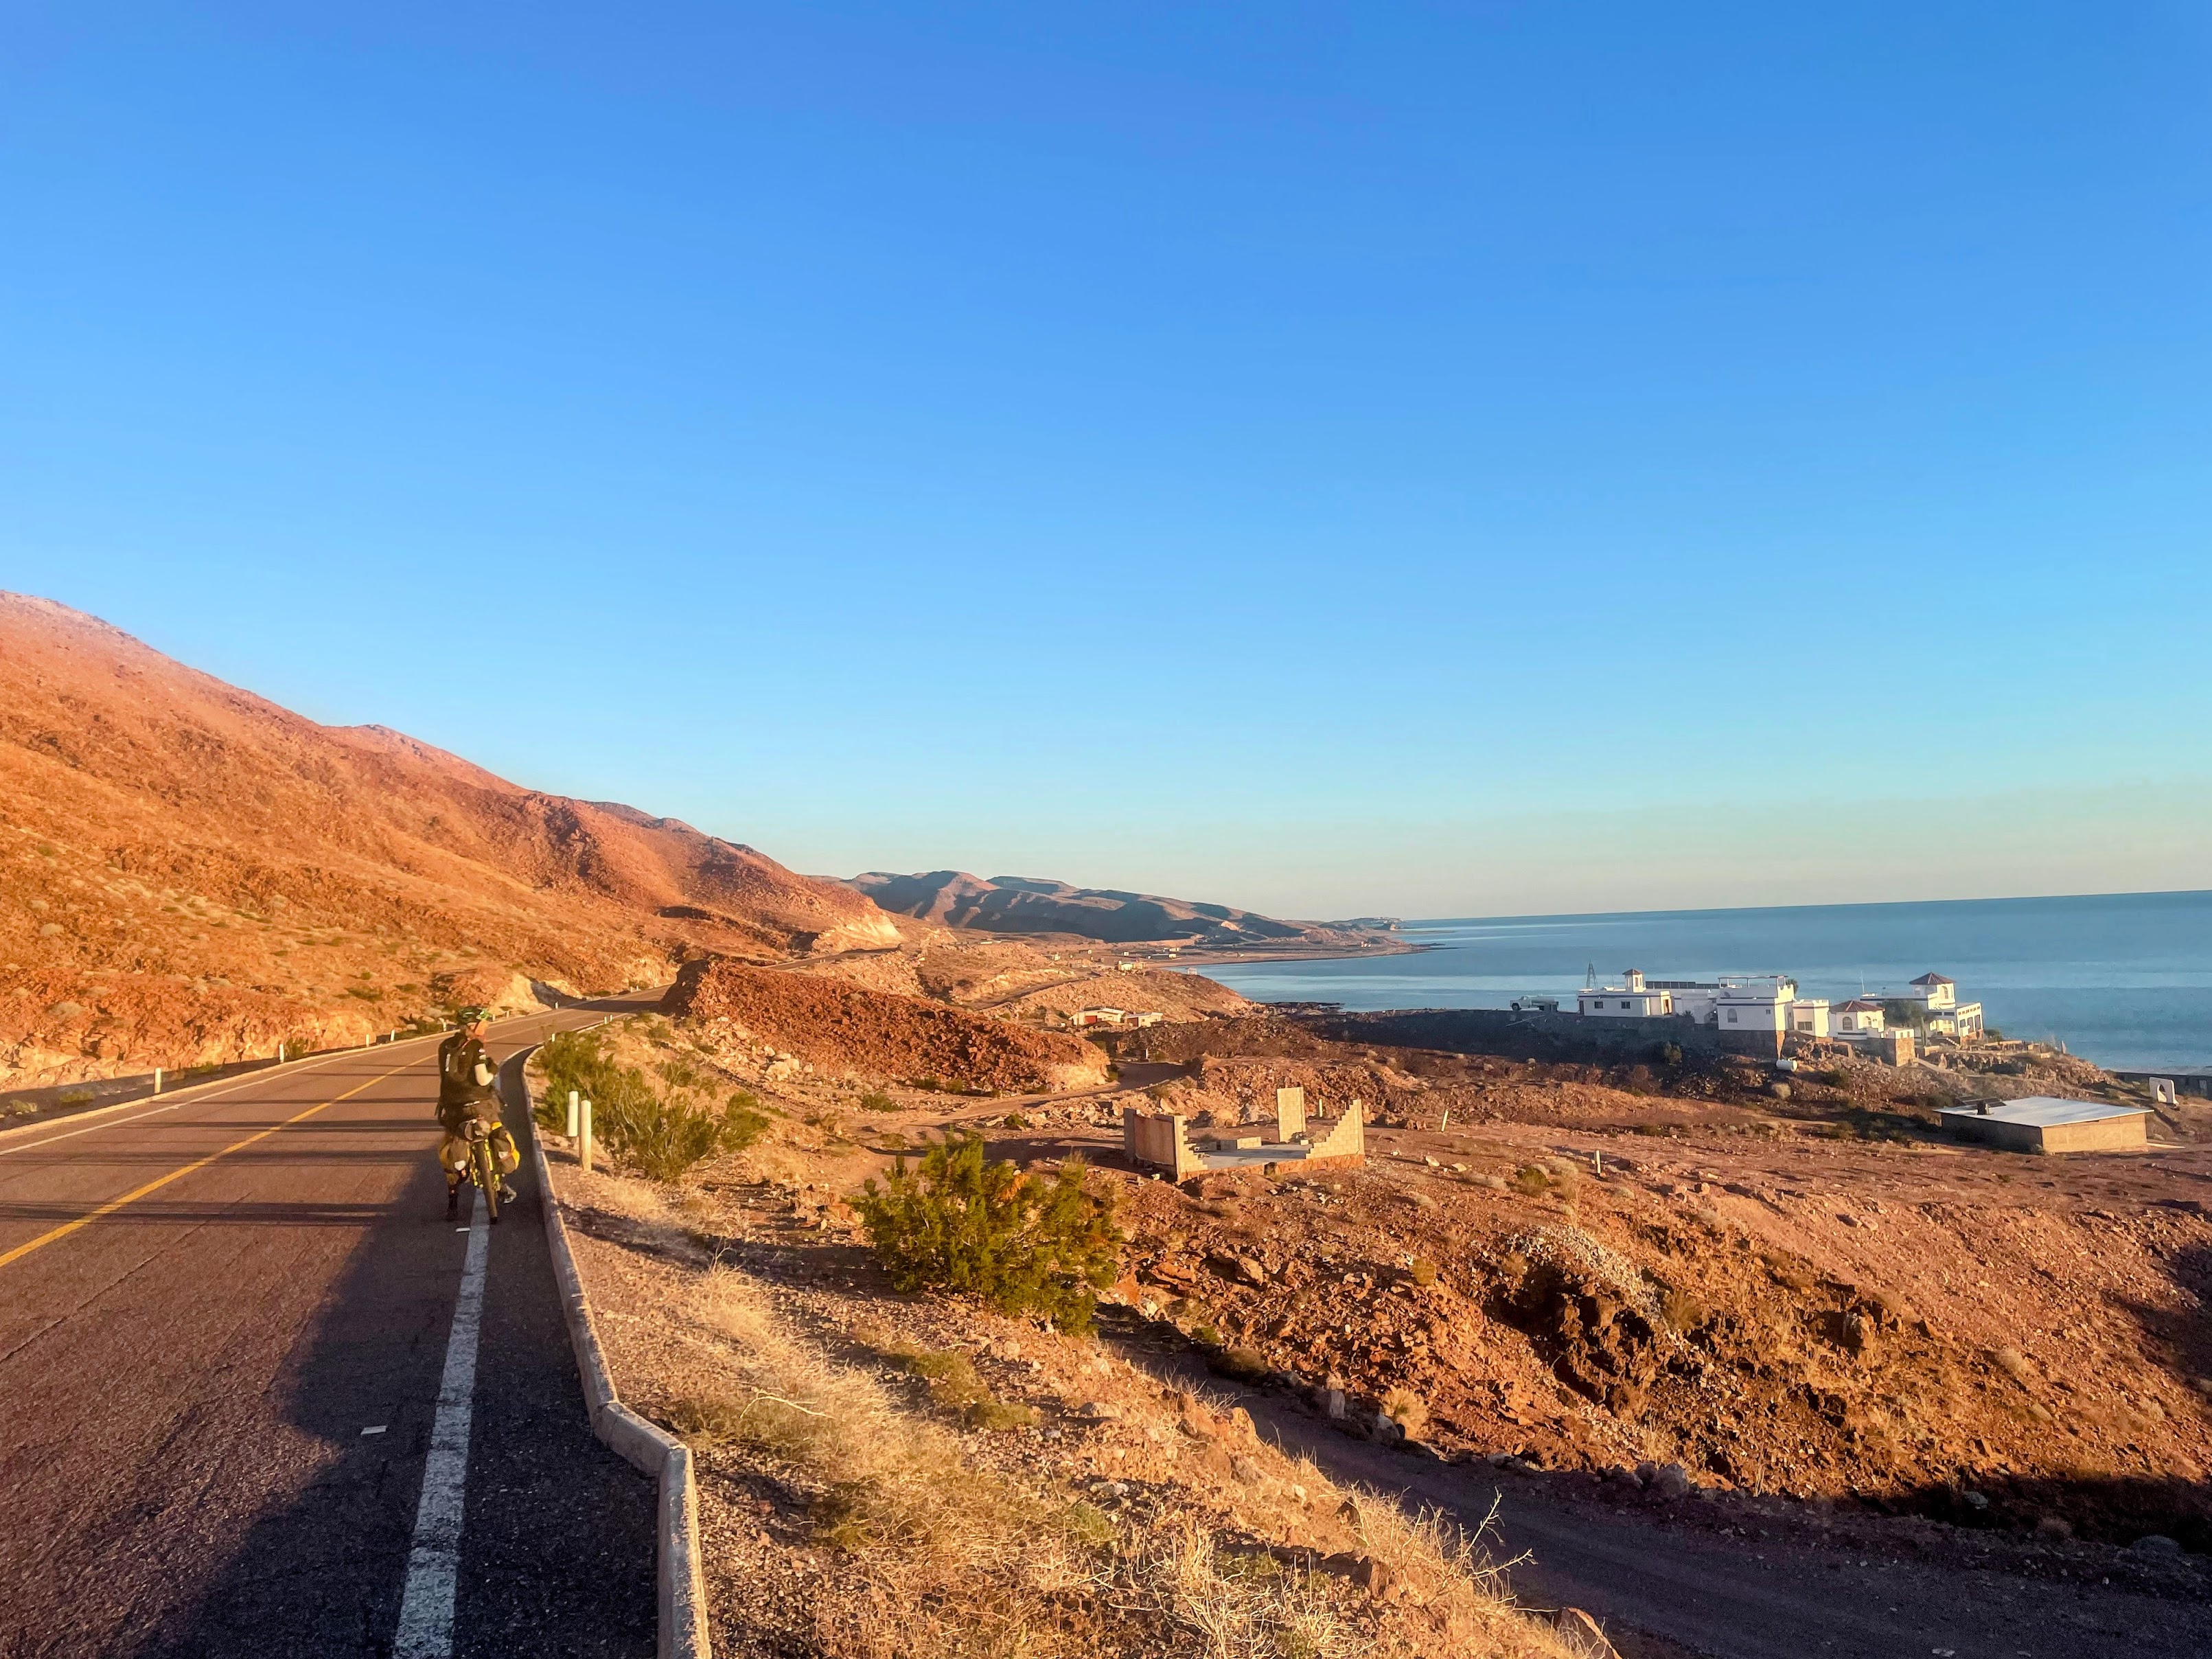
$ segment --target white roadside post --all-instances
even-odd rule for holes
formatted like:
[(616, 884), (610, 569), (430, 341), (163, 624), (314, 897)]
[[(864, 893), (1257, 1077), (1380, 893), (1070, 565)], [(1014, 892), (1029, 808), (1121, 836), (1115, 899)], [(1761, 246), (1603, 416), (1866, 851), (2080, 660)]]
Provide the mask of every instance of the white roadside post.
[(572, 1089), (568, 1093), (567, 1110), (567, 1135), (572, 1141), (575, 1140), (579, 1133), (579, 1092)]
[(162, 1068), (158, 1066), (155, 1069), (154, 1077), (153, 1093), (157, 1095), (161, 1091), (162, 1078)]
[(580, 1101), (580, 1116), (578, 1142), (580, 1169), (588, 1174), (592, 1168), (592, 1103), (587, 1098)]

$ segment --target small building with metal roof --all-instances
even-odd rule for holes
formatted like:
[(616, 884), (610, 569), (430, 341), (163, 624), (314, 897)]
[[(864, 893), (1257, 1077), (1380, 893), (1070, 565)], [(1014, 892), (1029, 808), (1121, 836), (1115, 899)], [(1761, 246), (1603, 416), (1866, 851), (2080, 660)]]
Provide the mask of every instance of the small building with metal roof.
[(2106, 1103), (2049, 1097), (2030, 1097), (2014, 1100), (1978, 1102), (1941, 1110), (1939, 1116), (1954, 1136), (2006, 1150), (2038, 1153), (2137, 1150), (2147, 1147), (2148, 1109)]

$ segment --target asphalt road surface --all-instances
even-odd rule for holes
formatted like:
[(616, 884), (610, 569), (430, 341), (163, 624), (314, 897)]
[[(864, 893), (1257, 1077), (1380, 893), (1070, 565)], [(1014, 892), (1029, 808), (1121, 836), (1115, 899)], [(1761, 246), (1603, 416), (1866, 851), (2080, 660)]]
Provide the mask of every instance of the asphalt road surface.
[[(459, 1535), (449, 1637), (434, 1622), (434, 1650), (459, 1655), (646, 1656), (654, 1650), (653, 1486), (592, 1439), (550, 1267), (528, 1160), (514, 1178), (521, 1196), (496, 1228), (448, 1224), (435, 1160), (434, 1038), (343, 1054), (187, 1095), (0, 1139), (0, 1650), (5, 1659), (88, 1656), (381, 1656), (392, 1653), (411, 1561), (423, 1577), (417, 1522), (451, 1340), (471, 1245), (480, 1256), (481, 1321), (472, 1385), (446, 1416)], [(580, 1009), (495, 1026), (489, 1046), (498, 1055), (599, 1014)]]

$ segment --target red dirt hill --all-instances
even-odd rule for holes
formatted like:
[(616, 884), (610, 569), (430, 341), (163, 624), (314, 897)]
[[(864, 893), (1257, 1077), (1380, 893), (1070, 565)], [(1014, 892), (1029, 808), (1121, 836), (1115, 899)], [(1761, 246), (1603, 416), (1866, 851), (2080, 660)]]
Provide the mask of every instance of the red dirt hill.
[(705, 1029), (725, 1021), (731, 1037), (790, 1053), (825, 1073), (902, 1081), (936, 1079), (954, 1085), (999, 1091), (1080, 1088), (1105, 1082), (1105, 1058), (1097, 1048), (1073, 1036), (1031, 1030), (913, 997), (874, 991), (840, 980), (714, 960), (690, 963), (683, 970), (666, 1006), (672, 1017)]
[(585, 990), (661, 981), (678, 956), (705, 948), (769, 955), (896, 945), (896, 925), (845, 884), (797, 875), (756, 850), (618, 805), (576, 800), (522, 788), (453, 756), (383, 727), (328, 728), (173, 661), (99, 620), (38, 598), (0, 592), (0, 1088), (262, 1054), (277, 1040), (335, 1041), (398, 1024), (437, 1005), (441, 976), (562, 978)]

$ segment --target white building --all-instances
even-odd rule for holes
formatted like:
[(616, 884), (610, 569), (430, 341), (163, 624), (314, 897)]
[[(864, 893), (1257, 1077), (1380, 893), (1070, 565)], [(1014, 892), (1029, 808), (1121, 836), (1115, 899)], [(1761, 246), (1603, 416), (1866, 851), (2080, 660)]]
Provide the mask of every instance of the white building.
[(1621, 1018), (1668, 1017), (1675, 1012), (1671, 993), (1666, 989), (1647, 987), (1642, 970), (1630, 969), (1625, 974), (1625, 984), (1585, 989), (1578, 994), (1578, 1012), (1585, 1017)]
[(1713, 1006), (1713, 1024), (1723, 1033), (1778, 1036), (1790, 1029), (1790, 1010), (1796, 999), (1796, 987), (1793, 979), (1778, 975), (1723, 976)]
[(1899, 990), (1884, 989), (1878, 994), (1884, 1002), (1916, 1005), (1924, 1016), (1923, 1022), (1928, 1030), (1966, 1041), (1979, 1039), (1984, 1028), (1982, 1005), (1957, 1001), (1955, 982), (1946, 976), (1931, 972), (1912, 980), (1908, 987)]
[(1792, 1000), (1789, 1006), (1790, 1030), (1796, 1034), (1822, 1038), (1828, 1037), (1832, 1030), (1832, 1007), (1827, 999), (1802, 998)]
[(1837, 1006), (1833, 1011), (1835, 1034), (1846, 1038), (1869, 1038), (1881, 1034), (1885, 1028), (1886, 1018), (1881, 1003), (1868, 999), (1855, 999)]

